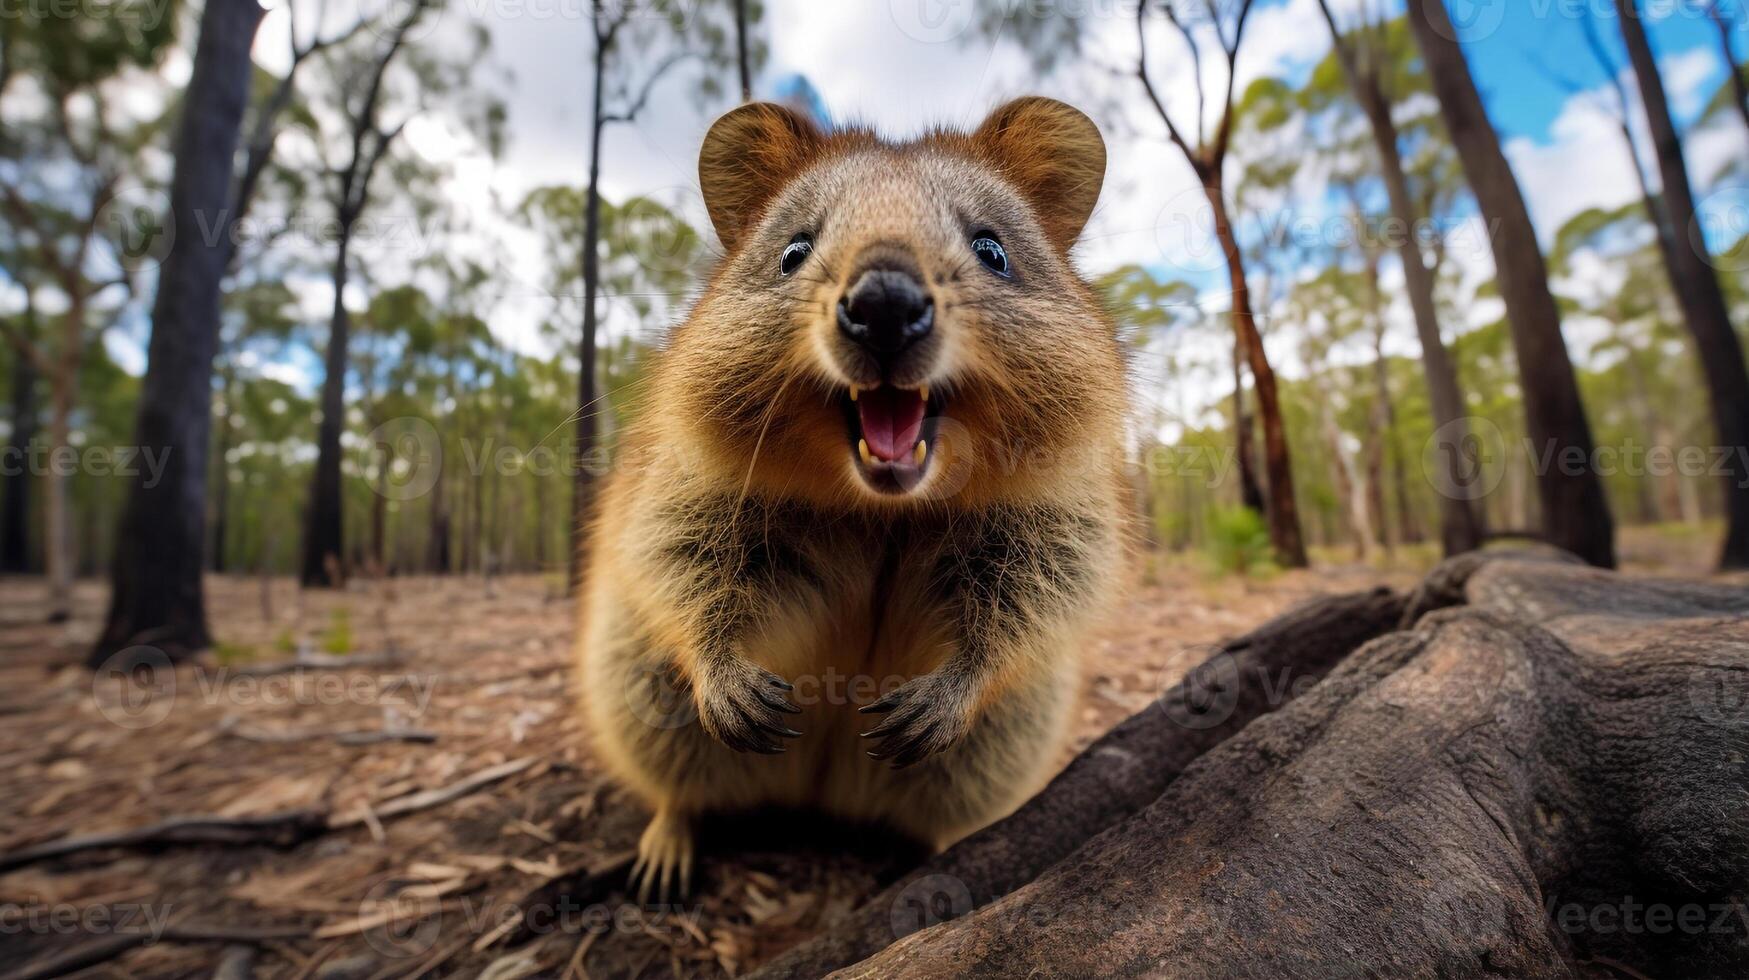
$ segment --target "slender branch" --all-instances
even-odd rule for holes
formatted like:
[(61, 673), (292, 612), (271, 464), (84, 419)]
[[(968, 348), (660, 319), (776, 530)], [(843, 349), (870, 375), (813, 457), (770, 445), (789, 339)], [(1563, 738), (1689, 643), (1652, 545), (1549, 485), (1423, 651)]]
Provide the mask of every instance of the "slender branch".
[[(1168, 20), (1179, 32), (1185, 41), (1190, 51), (1197, 99), (1196, 137), (1200, 147), (1206, 137), (1205, 118), (1205, 94), (1203, 81), (1200, 48), (1193, 35), (1178, 18), (1171, 0), (1167, 0), (1163, 9)], [(1214, 14), (1213, 0), (1209, 0), (1211, 18), (1215, 19), (1217, 32), (1219, 34), (1218, 19)], [(1223, 39), (1222, 44), (1224, 50), (1225, 44)]]
[(1199, 156), (1182, 137), (1152, 83), (1147, 66), (1148, 61), (1145, 34), (1146, 3), (1138, 3), (1136, 19), (1138, 44), (1138, 61), (1136, 73), (1150, 101), (1167, 128), (1169, 138), (1182, 152), (1200, 176), (1203, 167)]
[(1242, 0), (1230, 45), (1226, 48), (1228, 72), (1222, 118), (1212, 147), (1212, 158), (1217, 166), (1225, 157), (1230, 141), (1234, 120), (1234, 98), (1236, 83), (1236, 58), (1253, 0)]
[(604, 114), (601, 120), (602, 124), (625, 123), (633, 121), (646, 105), (655, 86), (667, 72), (681, 62), (694, 56), (694, 52), (682, 50), (671, 54), (657, 65), (647, 77), (636, 98), (621, 112)]

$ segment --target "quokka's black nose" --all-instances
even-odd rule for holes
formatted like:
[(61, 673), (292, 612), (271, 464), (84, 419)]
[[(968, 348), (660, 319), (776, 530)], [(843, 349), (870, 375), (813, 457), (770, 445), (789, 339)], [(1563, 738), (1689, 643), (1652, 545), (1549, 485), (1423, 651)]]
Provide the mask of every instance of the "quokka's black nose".
[(876, 268), (863, 272), (838, 302), (837, 319), (840, 330), (845, 336), (865, 349), (885, 365), (907, 348), (929, 334), (933, 327), (933, 300), (921, 282), (909, 272), (890, 268)]

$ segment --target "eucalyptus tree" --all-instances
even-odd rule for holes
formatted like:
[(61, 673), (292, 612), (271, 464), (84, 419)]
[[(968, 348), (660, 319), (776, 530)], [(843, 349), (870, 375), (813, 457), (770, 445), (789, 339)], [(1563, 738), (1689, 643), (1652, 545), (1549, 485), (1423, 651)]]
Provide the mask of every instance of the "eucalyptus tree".
[(1745, 365), (1743, 349), (1732, 325), (1721, 285), (1702, 233), (1682, 142), (1671, 112), (1661, 76), (1636, 0), (1615, 0), (1622, 36), (1638, 85), (1660, 175), (1662, 210), (1670, 232), (1659, 236), (1668, 276), (1695, 344), (1711, 402), (1715, 434), (1720, 450), (1727, 527), (1719, 561), (1725, 569), (1749, 568), (1749, 366)]
[[(1410, 96), (1427, 92), (1427, 83), (1413, 57), (1413, 46), (1401, 19), (1384, 19), (1363, 8), (1359, 21), (1341, 28), (1327, 0), (1318, 3), (1333, 38), (1333, 56), (1370, 130), (1380, 174), (1389, 199), (1392, 222), (1387, 234), (1398, 258), (1422, 351), (1421, 361), (1439, 437), (1459, 446), (1470, 439), (1463, 392), (1443, 339), (1435, 296), (1435, 270), (1430, 267), (1418, 234), (1428, 216), (1418, 208), (1403, 157), (1403, 142), (1394, 113), (1397, 106)], [(1478, 513), (1464, 493), (1440, 493), (1441, 539), (1446, 556), (1480, 548), (1485, 532)], [(1458, 454), (1445, 453), (1436, 458), (1443, 471), (1439, 481), (1447, 491), (1459, 487)], [(1317, 85), (1320, 76), (1315, 70), (1312, 84)]]
[[(109, 0), (95, 16), (71, 17), (47, 5), (25, 4), (7, 18), (0, 86), (29, 96), (8, 99), (0, 123), (0, 205), (6, 220), (12, 263), (3, 274), (26, 297), (24, 316), (0, 318), (0, 335), (48, 389), (47, 451), (52, 461), (71, 453), (81, 373), (89, 353), (134, 297), (138, 276), (160, 255), (167, 236), (151, 194), (160, 175), (148, 166), (147, 151), (161, 135), (167, 118), (158, 107), (141, 113), (131, 94), (163, 89), (156, 70), (174, 41), (175, 10), (146, 0)], [(57, 622), (69, 617), (76, 552), (69, 498), (70, 467), (59, 462), (44, 468), (44, 551), (48, 575), (48, 617)]]
[[(574, 590), (582, 570), (583, 531), (593, 506), (596, 473), (594, 464), (599, 430), (592, 407), (596, 400), (602, 212), (599, 190), (604, 136), (610, 126), (635, 123), (646, 110), (655, 87), (686, 66), (694, 67), (693, 88), (700, 100), (715, 100), (722, 92), (721, 76), (738, 67), (744, 99), (751, 94), (751, 78), (764, 56), (764, 45), (749, 34), (764, 9), (756, 0), (731, 0), (731, 4), (657, 0), (648, 4), (591, 0), (591, 102), (588, 167), (581, 218), (578, 261), (582, 300), (579, 350), (578, 413), (575, 423), (572, 513), (573, 547), (567, 576)], [(727, 14), (734, 22), (726, 27), (721, 20)]]
[(345, 297), (353, 272), (355, 236), (361, 219), (379, 196), (377, 182), (385, 168), (396, 186), (420, 180), (423, 161), (401, 149), (404, 130), (415, 117), (441, 103), (445, 114), (472, 132), (481, 146), (494, 155), (501, 149), (505, 108), (485, 87), (472, 84), (472, 73), (485, 56), (490, 42), (485, 29), (473, 25), (456, 44), (442, 33), (426, 36), (443, 9), (443, 0), (411, 0), (394, 8), (356, 41), (335, 47), (324, 55), (328, 68), (312, 108), (321, 134), (316, 144), (317, 165), (326, 176), (324, 191), (333, 214), (332, 309), (325, 352), (316, 456), (303, 544), (300, 580), (307, 586), (333, 586), (345, 574), (341, 461), (351, 317)]
[(1544, 538), (1593, 564), (1614, 567), (1613, 521), (1602, 484), (1593, 466), (1595, 445), (1561, 327), (1561, 314), (1549, 286), (1547, 269), (1523, 195), (1489, 118), (1443, 0), (1407, 0), (1408, 20), (1433, 90), (1482, 215), (1489, 226), (1497, 282), (1516, 350), (1527, 428), (1538, 462), (1537, 482)]

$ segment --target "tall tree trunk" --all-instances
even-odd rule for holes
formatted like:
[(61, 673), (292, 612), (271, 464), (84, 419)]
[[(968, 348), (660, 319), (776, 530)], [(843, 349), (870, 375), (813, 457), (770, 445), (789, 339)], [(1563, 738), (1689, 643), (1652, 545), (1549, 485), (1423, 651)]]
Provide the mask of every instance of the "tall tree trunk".
[(747, 39), (747, 21), (746, 0), (734, 0), (736, 28), (737, 56), (742, 103), (752, 101), (752, 89), (751, 70)]
[[(229, 216), (233, 163), (252, 78), (251, 46), (264, 11), (254, 0), (207, 0), (178, 128), (170, 207), (174, 244), (161, 267), (135, 431), (136, 446), (166, 453), (164, 465), (155, 482), (146, 471), (132, 483), (117, 531), (109, 617), (89, 660), (96, 666), (126, 647), (145, 642), (175, 658), (210, 645), (202, 585), (207, 526), (206, 489), (212, 405), (212, 375), (220, 325), (221, 284), (230, 255)], [(216, 215), (226, 233), (210, 234)]]
[(227, 372), (222, 383), (223, 410), (217, 420), (219, 430), (215, 445), (209, 483), (213, 490), (211, 513), (210, 568), (215, 574), (227, 571), (227, 543), (229, 520), (229, 475), (227, 461), (233, 427), (236, 382)]
[[(1428, 389), (1433, 424), (1441, 442), (1461, 446), (1469, 434), (1462, 393), (1455, 370), (1441, 336), (1434, 294), (1434, 278), (1413, 232), (1420, 219), (1403, 166), (1398, 131), (1392, 116), (1392, 107), (1378, 76), (1380, 52), (1364, 59), (1354, 51), (1339, 30), (1326, 0), (1319, 1), (1354, 95), (1370, 124), (1393, 217), (1401, 237), (1395, 242), (1422, 350), (1422, 365)], [(1455, 470), (1458, 454), (1438, 451), (1436, 457), (1442, 467), (1439, 491), (1442, 546), (1446, 557), (1482, 547), (1485, 530)]]
[(316, 466), (313, 473), (305, 531), (301, 583), (307, 587), (327, 587), (341, 584), (336, 577), (343, 574), (343, 517), (340, 457), (340, 436), (344, 421), (344, 391), (348, 360), (350, 321), (343, 294), (347, 284), (350, 238), (357, 215), (349, 210), (342, 211), (332, 276), (334, 291), (328, 345), (325, 355), (325, 375), (321, 395), (321, 418), (318, 429)]
[(584, 554), (596, 487), (593, 458), (597, 440), (596, 370), (597, 324), (596, 304), (599, 270), (600, 201), (598, 192), (602, 135), (605, 122), (603, 111), (603, 87), (609, 46), (598, 42), (595, 54), (590, 156), (582, 254), (583, 297), (582, 328), (579, 350), (579, 415), (576, 425), (576, 465), (573, 485), (572, 528), (568, 581), (573, 592), (581, 583)]
[(1242, 255), (1229, 215), (1218, 170), (1212, 168), (1204, 172), (1204, 189), (1214, 214), (1214, 229), (1228, 266), (1232, 298), (1232, 323), (1243, 345), (1252, 378), (1263, 433), (1265, 470), (1267, 475), (1267, 516), (1276, 559), (1283, 567), (1306, 567), (1308, 563), (1295, 502), (1291, 463), (1274, 372), (1269, 363), (1253, 315)]
[(1561, 328), (1560, 313), (1549, 287), (1546, 266), (1523, 196), (1488, 117), (1442, 0), (1408, 0), (1408, 17), (1446, 124), (1491, 235), (1497, 283), (1506, 310), (1518, 361), (1528, 430), (1536, 455), (1544, 534), (1549, 541), (1601, 567), (1614, 567), (1613, 523), (1602, 485), (1593, 467), (1594, 444)]
[(20, 461), (20, 465), (6, 468), (0, 488), (0, 546), (0, 572), (26, 573), (38, 569), (31, 556), (30, 539), (30, 487), (32, 476), (29, 465), (22, 465), (38, 432), (37, 372), (30, 358), (17, 351), (13, 361), (11, 384), (12, 400), (7, 458)]
[(1242, 505), (1260, 515), (1265, 514), (1266, 506), (1263, 491), (1256, 472), (1253, 444), (1253, 420), (1247, 409), (1244, 394), (1244, 368), (1247, 355), (1245, 345), (1239, 333), (1235, 330), (1233, 352), (1233, 409), (1236, 453)]
[[(78, 372), (76, 363), (58, 365), (58, 375), (51, 379), (51, 414), (47, 449), (49, 462), (45, 474), (46, 485), (44, 547), (48, 580), (48, 621), (63, 622), (71, 617), (71, 596), (75, 558), (69, 510), (69, 475), (58, 461), (64, 450), (71, 446), (70, 430), (74, 388)], [(83, 298), (75, 295), (66, 318), (78, 324), (83, 323)]]
[(1729, 318), (1724, 296), (1696, 221), (1694, 200), (1680, 138), (1675, 128), (1659, 71), (1635, 0), (1616, 0), (1623, 38), (1639, 86), (1661, 176), (1663, 204), (1671, 232), (1669, 240), (1660, 237), (1665, 265), (1688, 327), (1694, 337), (1710, 396), (1716, 437), (1723, 452), (1724, 499), (1727, 528), (1720, 559), (1722, 568), (1749, 568), (1749, 459), (1744, 458), (1749, 452), (1749, 373), (1741, 346)]
[(1749, 130), (1749, 78), (1745, 77), (1744, 66), (1737, 63), (1733, 50), (1731, 38), (1731, 27), (1722, 10), (1723, 0), (1715, 0), (1708, 9), (1719, 33), (1722, 56), (1730, 77), (1735, 107)]

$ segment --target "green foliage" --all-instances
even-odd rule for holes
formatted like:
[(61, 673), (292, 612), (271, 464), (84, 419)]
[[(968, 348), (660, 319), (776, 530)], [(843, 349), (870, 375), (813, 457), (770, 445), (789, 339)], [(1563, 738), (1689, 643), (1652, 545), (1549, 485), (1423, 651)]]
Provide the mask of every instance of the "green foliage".
[(332, 611), (329, 623), (320, 640), (320, 647), (323, 652), (338, 656), (348, 655), (354, 651), (354, 640), (349, 611), (345, 606)]
[(1262, 516), (1255, 511), (1241, 506), (1224, 506), (1210, 509), (1206, 518), (1208, 533), (1205, 550), (1213, 566), (1222, 573), (1243, 575), (1264, 574), (1274, 570), (1271, 545), (1267, 526)]

